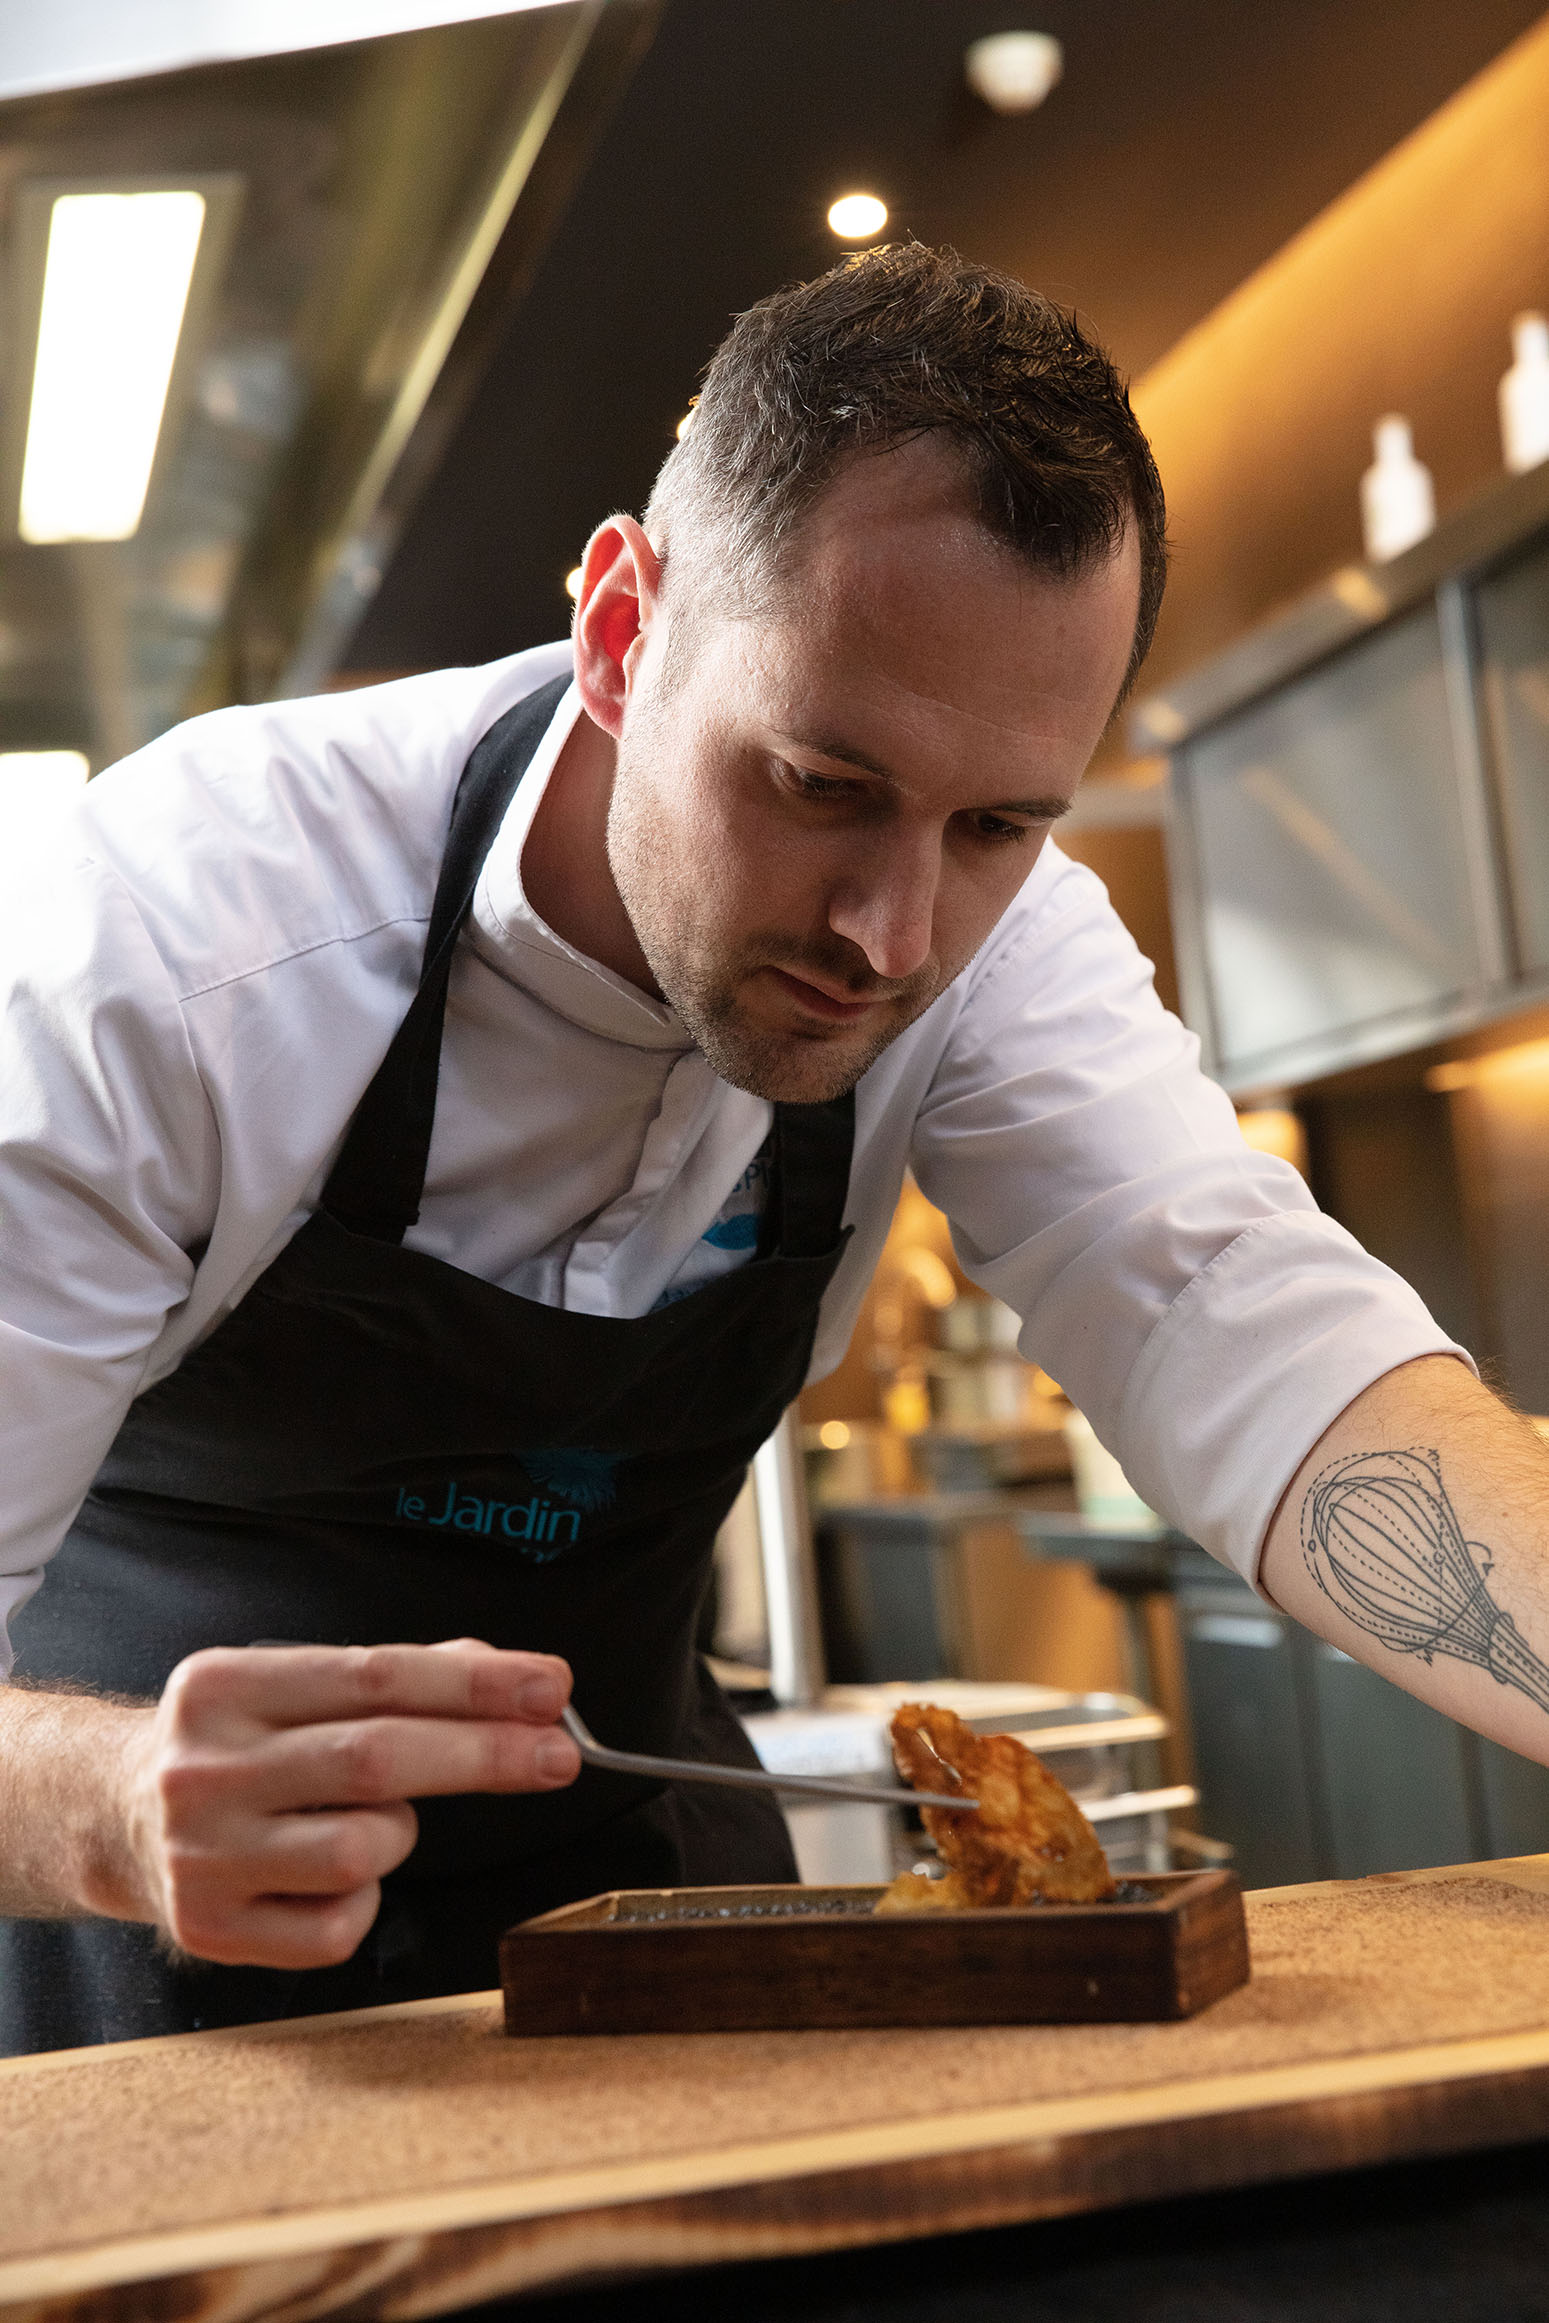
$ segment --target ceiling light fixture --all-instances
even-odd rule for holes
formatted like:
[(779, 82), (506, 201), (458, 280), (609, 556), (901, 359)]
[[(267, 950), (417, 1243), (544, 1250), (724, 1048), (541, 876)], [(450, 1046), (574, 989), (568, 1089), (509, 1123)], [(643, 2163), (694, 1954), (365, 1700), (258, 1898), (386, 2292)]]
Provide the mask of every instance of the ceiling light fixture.
[(971, 43), (965, 54), (965, 73), (970, 86), (992, 110), (1007, 116), (1033, 111), (1045, 100), (1062, 77), (1064, 57), (1061, 43), (1051, 35), (1030, 31), (1010, 31), (984, 37)]
[(205, 218), (203, 193), (183, 190), (62, 194), (52, 203), (20, 490), (19, 531), (28, 543), (127, 539), (137, 530), (145, 502)]
[(828, 210), (827, 221), (834, 234), (843, 241), (858, 242), (873, 239), (887, 223), (888, 213), (886, 205), (873, 195), (858, 193), (837, 199)]

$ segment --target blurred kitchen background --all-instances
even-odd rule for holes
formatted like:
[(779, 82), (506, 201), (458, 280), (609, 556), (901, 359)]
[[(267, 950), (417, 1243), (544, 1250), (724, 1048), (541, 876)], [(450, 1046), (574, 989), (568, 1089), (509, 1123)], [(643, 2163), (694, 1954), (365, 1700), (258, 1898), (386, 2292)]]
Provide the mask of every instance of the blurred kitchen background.
[[(1239, 1109), (1245, 1137), (1291, 1158), (1327, 1208), (1401, 1272), (1529, 1412), (1549, 1412), (1549, 146), (1549, 20), (1525, 0), (1175, 0), (1165, 9), (1101, 0), (575, 0), (513, 9), (434, 0), (73, 0), (44, 11), (5, 4), (0, 28), (0, 840), (41, 804), (194, 711), (496, 656), (565, 633), (568, 578), (590, 527), (615, 507), (639, 508), (730, 313), (851, 248), (898, 234), (951, 243), (1078, 307), (1125, 368), (1167, 486), (1177, 561), (1139, 699), (1104, 748), (1059, 843), (1096, 869)], [(772, 1765), (876, 1765), (889, 1701), (922, 1691), (1041, 1738), (1126, 1864), (1233, 1860), (1251, 1885), (1549, 1848), (1549, 1775), (1465, 1733), (1290, 1625), (1141, 1506), (1055, 1382), (1019, 1359), (1013, 1320), (961, 1276), (945, 1221), (909, 1188), (849, 1355), (766, 1450), (725, 1536), (707, 1634)], [(796, 1816), (808, 1876), (880, 1874), (919, 1843), (883, 1816), (846, 1808)]]

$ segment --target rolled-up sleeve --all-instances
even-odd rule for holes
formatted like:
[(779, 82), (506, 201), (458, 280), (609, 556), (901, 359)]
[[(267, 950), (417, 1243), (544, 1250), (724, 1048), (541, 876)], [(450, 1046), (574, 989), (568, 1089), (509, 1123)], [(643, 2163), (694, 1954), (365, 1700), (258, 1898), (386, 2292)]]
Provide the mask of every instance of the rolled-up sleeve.
[(1400, 1363), (1434, 1352), (1466, 1357), (1406, 1283), (1321, 1212), (1295, 1169), (1244, 1144), (1228, 1097), (1200, 1071), (1197, 1042), (1157, 1001), (1149, 969), (1091, 872), (1064, 862), (981, 962), (916, 1120), (912, 1164), (923, 1191), (948, 1215), (965, 1270), (1023, 1317), (1022, 1352), (1058, 1379), (1150, 1506), (1251, 1580), (1278, 1499), (1313, 1443), (1363, 1389)]
[(212, 1213), (220, 1159), (212, 1119), (169, 977), (131, 901), (113, 874), (75, 843), (64, 821), (36, 852), (7, 866), (0, 903), (0, 1676), (11, 1669), (4, 1620), (33, 1594), (145, 1374), (150, 1348), (193, 1279), (191, 1248)]

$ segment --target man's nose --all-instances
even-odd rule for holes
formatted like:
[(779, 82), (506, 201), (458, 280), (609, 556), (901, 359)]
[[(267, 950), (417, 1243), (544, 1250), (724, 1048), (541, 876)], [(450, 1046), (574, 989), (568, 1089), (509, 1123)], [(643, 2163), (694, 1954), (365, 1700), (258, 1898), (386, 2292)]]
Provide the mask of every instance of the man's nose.
[(938, 836), (922, 833), (905, 839), (873, 840), (859, 851), (830, 899), (829, 927), (862, 950), (876, 977), (899, 982), (915, 974), (932, 955), (935, 905), (941, 870)]

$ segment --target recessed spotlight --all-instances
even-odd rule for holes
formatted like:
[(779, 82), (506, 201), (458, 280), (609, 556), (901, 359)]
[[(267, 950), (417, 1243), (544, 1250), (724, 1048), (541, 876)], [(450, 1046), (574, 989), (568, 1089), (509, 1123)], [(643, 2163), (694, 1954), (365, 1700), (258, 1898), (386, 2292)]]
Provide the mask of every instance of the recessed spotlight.
[(564, 584), (567, 595), (573, 600), (579, 600), (583, 577), (583, 568), (578, 565), (567, 573)]
[(974, 40), (965, 52), (965, 71), (970, 87), (994, 110), (1007, 116), (1032, 111), (1046, 99), (1063, 75), (1063, 48), (1052, 35), (1030, 31), (1009, 31)]
[(859, 242), (874, 238), (887, 223), (888, 212), (885, 204), (873, 195), (859, 193), (843, 197), (835, 201), (828, 210), (827, 221), (834, 234), (842, 240)]

